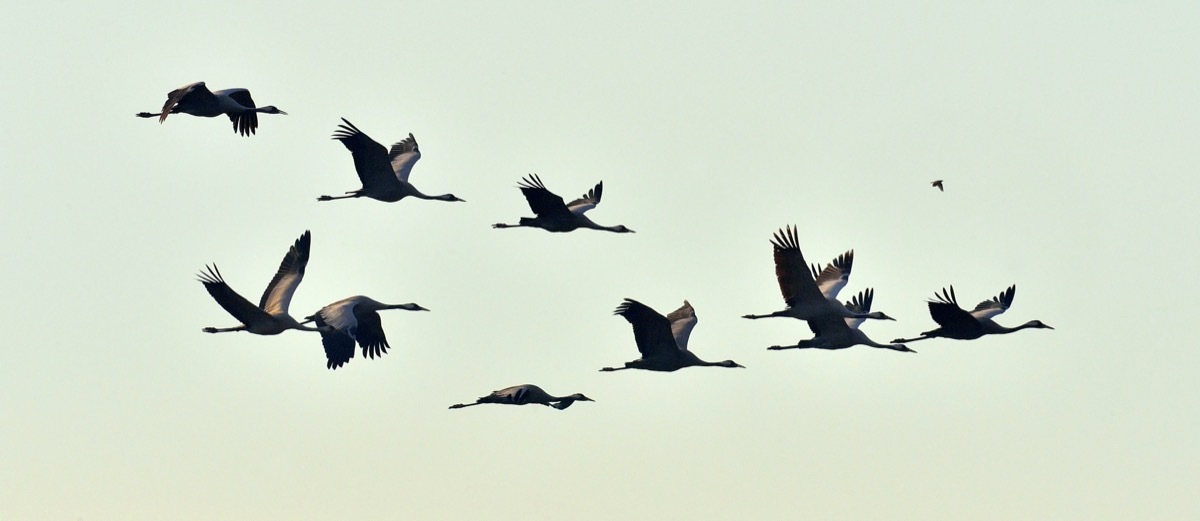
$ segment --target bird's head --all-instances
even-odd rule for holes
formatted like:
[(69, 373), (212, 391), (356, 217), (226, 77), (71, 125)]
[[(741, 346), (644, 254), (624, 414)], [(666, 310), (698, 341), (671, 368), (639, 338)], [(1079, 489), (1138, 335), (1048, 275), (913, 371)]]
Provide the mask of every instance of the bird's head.
[(743, 368), (745, 367), (737, 363), (732, 360), (725, 360), (716, 364), (721, 367), (736, 368)]
[(559, 401), (558, 403), (550, 404), (553, 407), (559, 410), (565, 409), (571, 406), (576, 401), (587, 401), (592, 402), (593, 400), (580, 393), (575, 393)]
[(636, 233), (634, 230), (630, 229), (624, 225), (617, 225), (611, 228), (613, 232), (620, 233)]
[(445, 194), (436, 197), (436, 199), (444, 201), (455, 202), (464, 202), (466, 201), (451, 194)]
[(283, 111), (272, 105), (268, 106), (257, 108), (257, 112), (269, 114), (278, 114), (287, 115), (286, 111)]
[(902, 352), (915, 353), (917, 352), (909, 348), (903, 344), (898, 343), (891, 345), (891, 349)]
[(1032, 320), (1025, 325), (1028, 327), (1035, 328), (1054, 329), (1054, 328), (1044, 323), (1039, 320)]
[(887, 315), (882, 312), (872, 312), (867, 315), (868, 318), (882, 320), (888, 320), (895, 321), (895, 319)]
[(407, 303), (403, 304), (395, 305), (394, 309), (402, 309), (412, 311), (431, 311), (415, 303)]

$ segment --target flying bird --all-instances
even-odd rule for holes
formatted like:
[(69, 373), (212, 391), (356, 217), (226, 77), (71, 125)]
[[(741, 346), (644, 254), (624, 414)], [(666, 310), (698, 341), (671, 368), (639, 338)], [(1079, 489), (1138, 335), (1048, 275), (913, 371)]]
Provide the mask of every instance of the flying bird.
[(209, 333), (243, 331), (263, 335), (275, 335), (289, 329), (308, 331), (320, 331), (316, 328), (304, 326), (287, 313), (292, 297), (303, 278), (309, 255), (311, 236), (308, 230), (293, 244), (283, 259), (277, 272), (261, 297), (259, 305), (255, 306), (228, 286), (215, 264), (206, 267), (208, 272), (201, 271), (198, 277), (206, 289), (222, 308), (239, 321), (242, 325), (226, 328), (205, 327), (203, 331)]
[(387, 202), (395, 202), (409, 196), (421, 199), (460, 202), (465, 201), (451, 194), (426, 195), (414, 187), (409, 181), (410, 172), (421, 156), (418, 145), (413, 134), (409, 133), (407, 138), (392, 145), (390, 150), (368, 136), (344, 118), (331, 138), (340, 141), (351, 152), (357, 174), (362, 184), (362, 188), (347, 192), (341, 196), (322, 195), (316, 200), (321, 201), (365, 197)]
[[(743, 318), (756, 319), (771, 317), (790, 317), (807, 320), (831, 316), (857, 318), (890, 319), (881, 312), (853, 312), (836, 299), (836, 294), (848, 278), (853, 259), (853, 252), (847, 252), (841, 268), (836, 267), (837, 259), (828, 268), (828, 276), (824, 271), (814, 277), (813, 271), (805, 260), (799, 247), (795, 226), (789, 226), (776, 232), (772, 241), (777, 280), (787, 308), (772, 313), (743, 315)], [(819, 287), (817, 279), (822, 279)]]
[(249, 91), (243, 88), (237, 88), (221, 90), (215, 92), (209, 91), (204, 82), (196, 82), (171, 91), (160, 112), (155, 113), (145, 112), (136, 113), (136, 117), (147, 118), (158, 117), (160, 124), (165, 121), (169, 114), (180, 113), (209, 118), (224, 115), (228, 116), (232, 122), (234, 131), (245, 137), (255, 133), (258, 125), (257, 113), (288, 115), (274, 106), (256, 107)]
[(944, 181), (939, 179), (932, 182), (931, 181), (931, 186), (938, 188), (939, 190), (944, 192), (944, 187), (943, 182)]
[(525, 217), (520, 218), (518, 224), (495, 223), (492, 228), (533, 227), (541, 228), (551, 232), (569, 232), (579, 228), (586, 228), (621, 233), (633, 233), (634, 231), (623, 225), (603, 226), (595, 223), (588, 218), (584, 214), (598, 205), (601, 199), (603, 183), (601, 182), (579, 198), (567, 203), (559, 196), (549, 191), (535, 173), (521, 180), (519, 187), (536, 217), (531, 218)]
[(551, 395), (536, 385), (530, 384), (523, 384), (495, 391), (489, 395), (478, 398), (474, 403), (465, 404), (461, 403), (450, 406), (451, 410), (485, 404), (499, 404), (524, 405), (533, 403), (546, 405), (561, 410), (565, 409), (577, 401), (585, 401), (592, 402), (593, 400), (580, 393), (576, 393), (568, 396), (560, 397)]
[(1003, 327), (991, 319), (1006, 311), (1011, 305), (1015, 296), (1015, 284), (995, 297), (980, 303), (969, 313), (959, 306), (952, 285), (948, 291), (943, 287), (941, 294), (935, 293), (935, 298), (927, 302), (931, 317), (940, 326), (936, 329), (924, 332), (918, 337), (907, 339), (897, 339), (892, 342), (903, 343), (939, 337), (963, 340), (972, 340), (991, 334), (1006, 334), (1028, 328), (1036, 328), (1055, 329), (1038, 320), (1033, 320), (1013, 328)]
[(682, 306), (665, 317), (646, 305), (627, 298), (615, 309), (614, 314), (623, 316), (632, 326), (637, 347), (642, 357), (636, 360), (625, 363), (623, 367), (605, 367), (600, 370), (606, 372), (627, 369), (639, 369), (668, 372), (692, 366), (744, 367), (731, 360), (719, 362), (708, 362), (700, 359), (687, 349), (687, 345), (690, 334), (698, 320), (692, 306), (685, 300)]
[(378, 311), (392, 309), (400, 309), (412, 311), (429, 311), (415, 303), (397, 304), (385, 304), (364, 296), (359, 295), (340, 300), (326, 306), (307, 318), (305, 322), (313, 321), (320, 330), (329, 369), (337, 369), (354, 357), (356, 341), (361, 348), (365, 359), (384, 355), (390, 347), (384, 333)]
[[(770, 346), (768, 350), (801, 349), (810, 348), (832, 350), (843, 349), (858, 345), (864, 345), (904, 352), (916, 352), (901, 344), (881, 344), (872, 340), (859, 329), (865, 318), (846, 318), (828, 315), (827, 316), (807, 321), (815, 337), (809, 340), (802, 340), (795, 345), (781, 346)], [(852, 297), (846, 304), (847, 309), (857, 312), (869, 312), (873, 301), (873, 289), (869, 288)]]

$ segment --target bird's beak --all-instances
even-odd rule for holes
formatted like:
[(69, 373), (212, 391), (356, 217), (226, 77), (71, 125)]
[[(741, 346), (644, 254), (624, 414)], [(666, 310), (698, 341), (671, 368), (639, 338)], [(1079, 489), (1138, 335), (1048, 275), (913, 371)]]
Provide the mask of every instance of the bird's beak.
[(279, 111), (278, 113), (284, 115), (288, 115), (288, 113), (284, 111), (280, 110)]
[(422, 311), (430, 311), (430, 310), (419, 305), (417, 306), (417, 310)]

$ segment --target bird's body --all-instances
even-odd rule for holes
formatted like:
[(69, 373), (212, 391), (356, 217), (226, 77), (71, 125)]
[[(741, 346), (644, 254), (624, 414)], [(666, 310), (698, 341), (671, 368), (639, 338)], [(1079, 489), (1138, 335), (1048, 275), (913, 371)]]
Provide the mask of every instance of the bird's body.
[(947, 291), (944, 287), (940, 294), (935, 294), (935, 298), (928, 301), (928, 305), (931, 316), (940, 327), (936, 329), (924, 332), (918, 337), (907, 339), (897, 339), (893, 342), (903, 343), (938, 337), (963, 340), (973, 340), (989, 334), (1006, 334), (1028, 328), (1037, 328), (1054, 329), (1038, 320), (1033, 320), (1019, 326), (1010, 328), (998, 324), (991, 319), (1006, 311), (1011, 305), (1015, 296), (1015, 284), (995, 297), (980, 303), (970, 313), (959, 306), (952, 285)]
[[(754, 319), (773, 317), (789, 317), (805, 320), (819, 319), (826, 317), (891, 319), (881, 312), (864, 313), (852, 311), (836, 299), (837, 292), (846, 285), (853, 260), (853, 251), (848, 252), (832, 263), (822, 273), (814, 275), (815, 270), (809, 267), (799, 247), (795, 227), (791, 226), (776, 232), (772, 241), (777, 280), (787, 308), (772, 313), (743, 315), (743, 318)], [(842, 260), (842, 267), (837, 266), (838, 260)]]
[(643, 357), (624, 364), (623, 368), (605, 367), (600, 371), (615, 371), (625, 369), (641, 369), (655, 371), (671, 372), (685, 367), (700, 366), (744, 367), (730, 360), (719, 362), (709, 362), (702, 360), (688, 350), (687, 345), (692, 330), (698, 321), (692, 306), (685, 300), (682, 306), (665, 317), (646, 305), (628, 298), (614, 310), (614, 314), (623, 316), (633, 327), (636, 344)]
[(219, 305), (242, 323), (238, 326), (226, 328), (207, 327), (202, 330), (209, 333), (243, 331), (263, 335), (274, 335), (290, 329), (318, 332), (318, 328), (306, 327), (288, 314), (291, 298), (302, 280), (309, 257), (311, 238), (310, 232), (306, 231), (294, 244), (284, 258), (276, 274), (265, 291), (257, 307), (229, 287), (214, 264), (199, 274), (199, 280)]
[(204, 82), (196, 82), (170, 92), (160, 113), (142, 112), (135, 115), (139, 117), (146, 118), (158, 117), (160, 123), (164, 122), (169, 114), (180, 113), (209, 118), (225, 115), (230, 118), (235, 132), (247, 137), (255, 133), (258, 125), (257, 113), (261, 113), (286, 115), (287, 113), (273, 106), (256, 107), (249, 91), (243, 88), (237, 88), (214, 91), (209, 91)]
[[(815, 337), (809, 340), (802, 340), (795, 345), (783, 346), (773, 346), (767, 349), (773, 350), (813, 348), (817, 349), (834, 350), (843, 349), (858, 345), (864, 345), (904, 352), (915, 352), (901, 344), (881, 344), (872, 340), (858, 328), (866, 320), (862, 318), (846, 318), (829, 315), (824, 317), (807, 321)], [(873, 299), (873, 290), (869, 288), (861, 292), (846, 303), (847, 308), (857, 312), (869, 312)]]
[(384, 355), (390, 347), (386, 338), (378, 311), (390, 309), (402, 309), (412, 311), (429, 311), (415, 303), (399, 304), (386, 304), (361, 295), (341, 299), (324, 307), (305, 320), (315, 322), (321, 332), (322, 342), (327, 358), (327, 369), (337, 369), (354, 357), (356, 342), (362, 349), (364, 358), (373, 358)]
[(495, 391), (488, 395), (479, 398), (473, 403), (451, 405), (450, 410), (484, 404), (504, 404), (515, 405), (540, 404), (552, 407), (560, 410), (565, 409), (577, 401), (595, 401), (579, 393), (561, 397), (551, 395), (536, 385), (530, 384), (523, 384)]
[(366, 197), (386, 202), (396, 202), (407, 197), (414, 197), (420, 199), (463, 202), (463, 200), (451, 194), (427, 195), (419, 191), (408, 181), (412, 168), (422, 155), (414, 136), (410, 132), (406, 139), (393, 144), (390, 150), (363, 133), (347, 120), (342, 118), (343, 123), (333, 135), (333, 139), (339, 140), (352, 154), (356, 172), (363, 187), (340, 196), (321, 195), (317, 201), (322, 201)]
[(931, 181), (931, 186), (932, 186), (944, 192), (944, 187), (943, 180), (938, 179), (940, 180)]
[(593, 229), (621, 233), (634, 233), (624, 225), (604, 226), (595, 223), (583, 214), (599, 204), (602, 195), (603, 183), (601, 182), (579, 198), (567, 204), (561, 197), (549, 191), (535, 173), (522, 180), (519, 187), (536, 217), (522, 217), (517, 224), (495, 223), (492, 228), (534, 227), (553, 232), (568, 232), (581, 228)]

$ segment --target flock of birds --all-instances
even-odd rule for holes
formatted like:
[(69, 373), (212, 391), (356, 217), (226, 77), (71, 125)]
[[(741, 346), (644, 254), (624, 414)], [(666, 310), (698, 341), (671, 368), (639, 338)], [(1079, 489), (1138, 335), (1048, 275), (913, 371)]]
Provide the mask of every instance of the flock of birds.
[[(866, 288), (844, 303), (838, 300), (839, 293), (847, 284), (853, 267), (854, 251), (847, 251), (821, 269), (804, 260), (795, 226), (788, 226), (775, 233), (772, 242), (777, 279), (786, 307), (773, 313), (743, 315), (748, 319), (789, 317), (806, 321), (815, 336), (792, 345), (768, 347), (772, 350), (811, 348), (833, 350), (862, 345), (912, 353), (905, 343), (934, 338), (969, 340), (992, 334), (1006, 334), (1028, 328), (1053, 328), (1035, 319), (1010, 329), (992, 319), (1010, 308), (1015, 296), (1015, 284), (969, 311), (959, 305), (952, 285), (928, 301), (929, 313), (939, 327), (909, 339), (895, 339), (889, 345), (873, 341), (859, 328), (867, 319), (895, 320), (880, 311), (871, 311), (874, 289)], [(429, 311), (414, 303), (388, 304), (360, 295), (336, 301), (299, 321), (288, 314), (291, 299), (302, 280), (310, 254), (311, 232), (305, 231), (290, 248), (256, 306), (232, 289), (225, 281), (215, 264), (206, 267), (197, 277), (215, 301), (241, 324), (225, 328), (206, 327), (202, 331), (212, 333), (243, 331), (261, 335), (274, 335), (290, 329), (320, 333), (329, 369), (337, 369), (354, 358), (357, 344), (365, 357), (374, 358), (385, 354), (389, 346), (378, 312), (390, 309)], [(453, 194), (425, 195), (409, 182), (410, 172), (422, 155), (413, 134), (387, 149), (343, 118), (333, 136), (350, 151), (362, 187), (339, 196), (321, 195), (318, 201), (365, 197), (392, 203), (408, 197), (451, 202), (464, 202)], [(641, 357), (617, 367), (601, 368), (605, 372), (633, 369), (668, 372), (691, 366), (744, 367), (730, 359), (715, 363), (702, 360), (688, 349), (688, 338), (698, 319), (689, 301), (665, 316), (637, 300), (626, 299), (613, 311), (631, 324)], [(248, 90), (239, 88), (211, 91), (200, 81), (169, 92), (161, 112), (138, 112), (137, 117), (165, 119), (175, 113), (204, 117), (228, 116), (236, 133), (246, 137), (257, 132), (259, 114), (288, 114), (273, 106), (257, 107)], [(623, 234), (635, 232), (623, 225), (603, 226), (584, 216), (601, 202), (603, 182), (569, 203), (549, 190), (537, 175), (528, 175), (518, 185), (535, 217), (522, 217), (516, 224), (494, 223), (493, 228), (534, 227), (553, 232), (569, 232), (583, 227)], [(594, 401), (582, 394), (557, 397), (530, 383), (498, 390), (471, 403), (452, 405), (451, 409), (487, 404), (542, 404), (562, 410), (579, 401)], [(930, 183), (944, 192), (942, 179)]]

